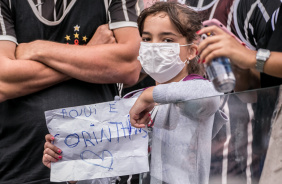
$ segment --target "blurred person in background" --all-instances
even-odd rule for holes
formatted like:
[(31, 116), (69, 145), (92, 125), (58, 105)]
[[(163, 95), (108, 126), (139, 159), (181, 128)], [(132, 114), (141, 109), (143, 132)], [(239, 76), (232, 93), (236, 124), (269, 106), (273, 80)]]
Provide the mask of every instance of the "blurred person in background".
[(136, 0), (117, 1), (67, 0), (50, 1), (42, 0), (0, 0), (0, 64), (1, 68), (0, 77), (0, 166), (0, 184), (7, 184), (27, 183), (40, 184), (50, 183), (49, 170), (42, 163), (42, 156), (44, 141), (44, 137), (48, 132), (45, 121), (44, 111), (65, 107), (103, 102), (113, 100), (118, 91), (115, 83), (123, 83), (130, 86), (137, 82), (141, 67), (137, 59), (140, 40), (136, 22), (139, 8)]

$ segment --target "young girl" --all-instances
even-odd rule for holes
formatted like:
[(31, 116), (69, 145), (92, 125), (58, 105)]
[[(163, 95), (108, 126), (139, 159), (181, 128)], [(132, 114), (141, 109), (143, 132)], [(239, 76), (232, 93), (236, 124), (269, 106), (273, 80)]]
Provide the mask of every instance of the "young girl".
[[(187, 7), (177, 3), (169, 2), (158, 2), (151, 7), (144, 10), (139, 17), (138, 22), (139, 30), (143, 40), (141, 43), (139, 59), (145, 72), (155, 79), (157, 86), (146, 89), (140, 96), (130, 111), (131, 122), (134, 127), (145, 127), (145, 125), (151, 118), (148, 113), (154, 107), (155, 102), (162, 103), (172, 103), (159, 106), (155, 121), (153, 136), (151, 171), (151, 183), (155, 183), (163, 181), (167, 183), (178, 184), (198, 184), (207, 183), (209, 175), (211, 144), (213, 122), (218, 111), (219, 101), (219, 97), (202, 99), (181, 103), (176, 102), (200, 98), (219, 95), (210, 82), (203, 77), (204, 71), (202, 65), (198, 64), (196, 56), (197, 51), (198, 37), (196, 31), (201, 29), (201, 22), (197, 13)], [(43, 162), (46, 166), (50, 168), (50, 163), (60, 159), (60, 152), (57, 152), (58, 148), (50, 143), (53, 135), (47, 134)], [(110, 182), (109, 178), (93, 180), (92, 182), (101, 182), (105, 183)], [(140, 93), (134, 93), (133, 96), (138, 96)]]
[[(211, 82), (210, 82), (203, 77), (204, 71), (202, 65), (198, 64), (197, 59), (197, 46), (199, 39), (196, 32), (201, 29), (201, 22), (198, 14), (194, 11), (180, 4), (171, 2), (158, 2), (151, 7), (144, 10), (138, 18), (138, 23), (140, 34), (142, 38), (141, 46), (139, 52), (139, 59), (145, 72), (153, 78), (156, 82), (157, 86), (148, 88), (141, 94), (130, 111), (130, 119), (132, 126), (139, 128), (145, 127), (151, 118), (149, 113), (155, 105), (155, 102), (163, 104), (158, 106), (158, 112), (154, 119), (151, 167), (150, 171), (151, 177), (151, 183), (173, 183), (198, 184), (208, 183), (210, 166), (212, 130), (215, 117), (220, 117), (218, 111), (220, 99), (217, 95), (221, 95), (214, 88)], [(191, 100), (204, 97), (211, 97), (197, 100)]]

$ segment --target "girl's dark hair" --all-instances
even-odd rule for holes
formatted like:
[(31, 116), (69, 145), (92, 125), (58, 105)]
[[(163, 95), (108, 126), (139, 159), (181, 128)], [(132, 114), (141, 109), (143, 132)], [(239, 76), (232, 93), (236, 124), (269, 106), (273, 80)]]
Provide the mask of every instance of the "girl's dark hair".
[[(150, 7), (143, 10), (139, 16), (137, 20), (140, 35), (141, 37), (143, 32), (144, 26), (144, 22), (147, 17), (151, 15), (155, 15), (161, 12), (162, 12), (166, 13), (169, 17), (170, 21), (174, 24), (179, 33), (186, 37), (187, 43), (190, 43), (194, 41), (199, 39), (199, 36), (195, 33), (202, 28), (201, 18), (200, 15), (195, 11), (185, 5), (175, 2), (157, 2)], [(189, 65), (188, 66), (188, 70), (189, 74), (193, 73), (197, 74), (204, 75), (204, 69), (202, 65), (197, 63), (197, 57), (196, 57), (192, 60), (191, 60)]]

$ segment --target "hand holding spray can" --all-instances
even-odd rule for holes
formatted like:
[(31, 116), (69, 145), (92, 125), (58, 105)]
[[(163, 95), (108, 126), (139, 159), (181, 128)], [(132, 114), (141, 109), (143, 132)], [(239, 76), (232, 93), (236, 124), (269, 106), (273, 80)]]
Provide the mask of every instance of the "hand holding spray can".
[[(213, 84), (216, 90), (224, 93), (229, 92), (233, 90), (235, 86), (235, 77), (232, 71), (230, 61), (228, 58), (224, 57), (217, 57), (219, 58), (214, 58), (210, 64), (211, 65), (206, 66), (207, 76), (208, 74), (209, 79)], [(208, 37), (208, 35), (206, 34), (202, 34), (201, 36), (201, 40), (203, 40)], [(212, 36), (210, 33), (209, 36), (210, 36)]]
[[(230, 60), (228, 58), (224, 57), (220, 57), (218, 58), (214, 58), (209, 66), (206, 67), (207, 73), (210, 79), (213, 83), (216, 90), (220, 92), (224, 92), (224, 93), (232, 91), (234, 89), (236, 80), (231, 68)], [(240, 43), (244, 45), (246, 45), (244, 43), (225, 27), (221, 22), (216, 19), (210, 19), (212, 20), (207, 20), (203, 22), (204, 27), (215, 25), (228, 34), (232, 36)], [(212, 36), (212, 34), (208, 34), (208, 35), (205, 34), (201, 36), (202, 40), (206, 38), (208, 36)]]

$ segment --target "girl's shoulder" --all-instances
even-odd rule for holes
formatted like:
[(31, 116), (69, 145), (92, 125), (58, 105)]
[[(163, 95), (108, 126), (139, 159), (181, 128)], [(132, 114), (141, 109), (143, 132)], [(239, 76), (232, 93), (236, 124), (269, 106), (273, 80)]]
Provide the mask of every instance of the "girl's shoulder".
[(197, 80), (207, 80), (207, 81), (209, 80), (200, 75), (196, 74), (190, 74), (186, 76), (182, 81)]

